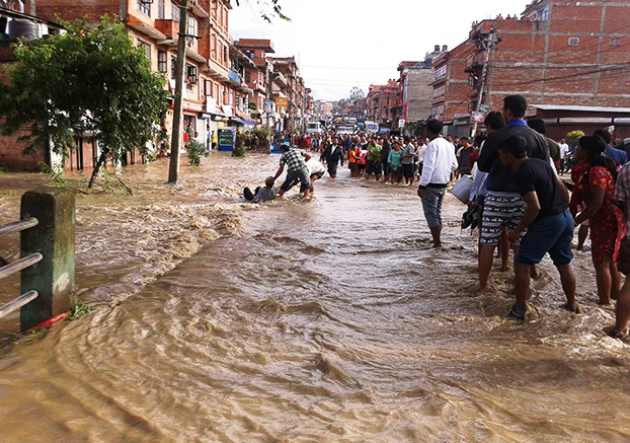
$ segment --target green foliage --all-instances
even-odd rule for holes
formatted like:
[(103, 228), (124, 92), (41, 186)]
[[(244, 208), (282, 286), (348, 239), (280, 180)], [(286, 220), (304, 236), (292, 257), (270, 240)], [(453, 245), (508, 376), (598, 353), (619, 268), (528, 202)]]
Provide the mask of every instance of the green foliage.
[(65, 178), (64, 171), (61, 166), (52, 168), (44, 162), (38, 162), (38, 169), (39, 171), (48, 175), (51, 181), (52, 187), (63, 188), (67, 188), (68, 184)]
[(567, 133), (566, 138), (566, 142), (569, 146), (573, 146), (577, 145), (578, 141), (579, 138), (584, 136), (585, 134), (582, 130), (577, 130)]
[(424, 130), (426, 123), (423, 119), (419, 121), (415, 122), (407, 122), (405, 126), (405, 130), (411, 135), (418, 137), (423, 137), (424, 135)]
[(237, 133), (236, 136), (235, 145), (232, 151), (232, 156), (239, 157), (243, 157), (246, 153), (247, 150), (244, 143), (245, 141), (243, 136), (241, 133)]
[[(261, 19), (262, 18), (269, 23), (272, 23), (272, 18), (276, 16), (281, 19), (287, 21), (291, 21), (291, 19), (282, 13), (280, 4), (280, 0), (248, 0), (249, 5), (250, 4), (255, 1), (256, 4), (263, 7), (263, 8), (260, 12)], [(234, 1), (238, 7), (244, 0), (234, 0)], [(271, 13), (266, 9), (271, 6)], [(231, 3), (231, 0), (228, 0), (228, 3)]]
[(87, 18), (73, 22), (60, 21), (68, 32), (31, 41), (23, 39), (13, 46), (18, 63), (7, 67), (8, 83), (0, 83), (0, 118), (4, 119), (0, 129), (2, 135), (11, 135), (24, 126), (30, 127), (31, 133), (20, 138), (28, 144), (25, 153), (46, 145), (48, 140), (52, 140), (54, 152), (65, 156), (69, 149), (75, 149), (74, 136), (91, 136), (102, 146), (112, 160), (117, 160), (136, 147), (145, 155), (147, 144), (159, 130), (159, 123), (167, 110), (167, 95), (164, 76), (152, 72), (144, 51), (134, 46), (125, 31), (124, 24), (105, 15), (98, 24), (90, 24)]
[(193, 140), (188, 143), (186, 147), (188, 155), (190, 165), (195, 166), (199, 166), (201, 162), (201, 156), (208, 157), (209, 152), (206, 148), (206, 146)]
[(96, 310), (96, 308), (85, 305), (82, 301), (76, 300), (72, 302), (69, 310), (69, 314), (66, 318), (66, 321), (71, 321), (75, 320), (84, 315)]
[(269, 131), (267, 127), (261, 126), (254, 131), (253, 131), (255, 136), (259, 141), (266, 140), (269, 134)]

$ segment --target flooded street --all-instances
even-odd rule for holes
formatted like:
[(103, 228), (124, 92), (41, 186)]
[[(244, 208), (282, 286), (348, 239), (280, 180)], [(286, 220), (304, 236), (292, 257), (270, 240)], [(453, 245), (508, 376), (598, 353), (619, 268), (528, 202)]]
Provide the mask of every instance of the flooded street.
[[(541, 277), (533, 283), (532, 312), (523, 324), (505, 318), (513, 302), (513, 273), (499, 271), (496, 259), (487, 293), (476, 297), (476, 241), (459, 227), (464, 206), (449, 194), (445, 200), (444, 249), (433, 250), (415, 187), (391, 186), (350, 178), (346, 167), (335, 182), (327, 177), (317, 182), (314, 199), (302, 202), (290, 191), (287, 200), (252, 206), (239, 197), (243, 186), (255, 187), (276, 170), (279, 156), (252, 155), (236, 160), (220, 152), (206, 159), (198, 170), (182, 165), (180, 185), (165, 185), (168, 163), (130, 167), (120, 172), (135, 194), (128, 197), (114, 191), (77, 196), (77, 297), (98, 309), (74, 322), (57, 324), (47, 333), (3, 347), (0, 353), (0, 443), (9, 442), (245, 442), (286, 443), (319, 442), (625, 442), (630, 440), (629, 346), (606, 336), (601, 329), (614, 323), (614, 308), (598, 306), (590, 252), (576, 253), (575, 265), (582, 316), (559, 309), (564, 299), (557, 274), (547, 257), (541, 266)], [(14, 220), (20, 197), (6, 190), (31, 185), (33, 179), (19, 174), (0, 176), (2, 224)], [(5, 298), (18, 284), (10, 281), (0, 292)], [(76, 173), (69, 176), (73, 184), (88, 180)], [(2, 250), (15, 254), (15, 245), (8, 243)]]

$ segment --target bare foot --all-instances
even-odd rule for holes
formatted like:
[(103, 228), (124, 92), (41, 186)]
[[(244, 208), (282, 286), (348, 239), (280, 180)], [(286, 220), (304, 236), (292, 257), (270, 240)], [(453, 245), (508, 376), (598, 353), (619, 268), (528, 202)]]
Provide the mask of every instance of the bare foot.
[(482, 287), (480, 286), (477, 291), (476, 294), (476, 295), (480, 295), (485, 291), (486, 287), (484, 286)]

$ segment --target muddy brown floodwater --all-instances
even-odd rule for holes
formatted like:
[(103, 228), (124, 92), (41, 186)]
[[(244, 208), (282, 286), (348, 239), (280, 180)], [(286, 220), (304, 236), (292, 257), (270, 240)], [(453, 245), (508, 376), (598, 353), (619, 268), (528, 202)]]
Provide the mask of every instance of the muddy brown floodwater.
[[(178, 186), (165, 185), (168, 163), (129, 167), (119, 172), (135, 194), (123, 197), (110, 178), (100, 181), (108, 192), (77, 196), (77, 296), (98, 310), (73, 322), (57, 324), (46, 333), (3, 347), (0, 356), (0, 442), (292, 442), (548, 442), (630, 442), (629, 349), (625, 343), (608, 338), (601, 329), (613, 323), (614, 309), (598, 307), (589, 252), (575, 253), (579, 300), (585, 314), (573, 315), (558, 308), (564, 301), (557, 274), (547, 258), (541, 266), (541, 276), (533, 285), (532, 310), (523, 324), (505, 318), (513, 301), (513, 274), (493, 269), (488, 293), (476, 297), (475, 238), (458, 228), (463, 206), (450, 195), (446, 198), (445, 248), (432, 250), (415, 187), (391, 186), (349, 178), (345, 167), (336, 181), (326, 178), (317, 183), (314, 200), (301, 203), (292, 192), (285, 201), (261, 205), (247, 205), (240, 197), (243, 185), (256, 186), (277, 167), (278, 156), (250, 155), (240, 160), (214, 153), (196, 170), (183, 165)], [(5, 174), (0, 177), (1, 223), (14, 220), (20, 194), (44, 176)], [(0, 294), (4, 299), (16, 290), (16, 282), (4, 282)], [(15, 257), (15, 244), (3, 243), (1, 255)], [(74, 185), (89, 178), (76, 173), (69, 176)]]

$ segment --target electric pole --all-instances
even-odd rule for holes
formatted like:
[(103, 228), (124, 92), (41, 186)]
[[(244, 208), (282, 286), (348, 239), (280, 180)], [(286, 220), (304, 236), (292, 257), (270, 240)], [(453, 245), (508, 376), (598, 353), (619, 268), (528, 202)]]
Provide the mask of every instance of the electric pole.
[(178, 37), (177, 56), (175, 87), (173, 116), (173, 120), (168, 182), (170, 184), (177, 184), (178, 182), (180, 147), (183, 122), (183, 103), (184, 81), (184, 71), (186, 64), (186, 45), (188, 12), (188, 0), (181, 0), (180, 13), (180, 17)]
[[(482, 70), (481, 82), (477, 101), (476, 110), (476, 114), (479, 114), (483, 96), (483, 92), (487, 75), (488, 66), (490, 53), (494, 45), (493, 31), (490, 31), (487, 38), (485, 42), (486, 50), (484, 62)], [(477, 128), (479, 122), (475, 121), (472, 130), (471, 135), (471, 139), (474, 140), (475, 135)]]

